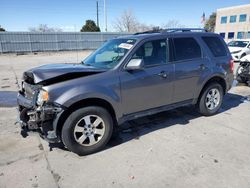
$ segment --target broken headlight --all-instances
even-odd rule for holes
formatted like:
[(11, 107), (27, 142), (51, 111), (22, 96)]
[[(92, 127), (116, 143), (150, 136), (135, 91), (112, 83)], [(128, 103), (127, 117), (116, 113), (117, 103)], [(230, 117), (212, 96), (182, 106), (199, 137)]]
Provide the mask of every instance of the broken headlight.
[(37, 102), (37, 105), (41, 106), (46, 102), (48, 101), (49, 97), (49, 95), (47, 91), (42, 89), (41, 89), (38, 94), (36, 104)]

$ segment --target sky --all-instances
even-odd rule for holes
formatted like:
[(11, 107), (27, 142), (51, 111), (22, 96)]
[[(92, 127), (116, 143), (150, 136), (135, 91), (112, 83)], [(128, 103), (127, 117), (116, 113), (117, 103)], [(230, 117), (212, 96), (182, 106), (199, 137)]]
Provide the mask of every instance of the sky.
[[(28, 31), (29, 28), (36, 27), (40, 24), (46, 24), (50, 27), (55, 27), (60, 28), (64, 31), (79, 31), (80, 29), (87, 19), (91, 19), (96, 21), (96, 0), (19, 0), (0, 0), (0, 25), (8, 31)], [(187, 27), (201, 27), (201, 17), (204, 12), (207, 18), (213, 12), (214, 12), (219, 8), (245, 4), (250, 4), (250, 0), (201, 0), (197, 1), (193, 0), (148, 0), (106, 0), (108, 28), (108, 31), (114, 31), (113, 25), (117, 17), (121, 15), (124, 10), (132, 10), (137, 19), (144, 24), (162, 26), (170, 20), (175, 20)], [(99, 4), (99, 17), (101, 30), (103, 30), (104, 22), (103, 0), (98, 0)]]

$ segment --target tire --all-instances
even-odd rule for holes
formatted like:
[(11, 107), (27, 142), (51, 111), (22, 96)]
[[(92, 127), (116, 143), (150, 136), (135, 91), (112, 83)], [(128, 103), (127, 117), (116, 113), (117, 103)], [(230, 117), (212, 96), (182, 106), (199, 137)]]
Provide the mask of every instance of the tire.
[(240, 70), (242, 67), (243, 66), (239, 65), (236, 71), (236, 80), (240, 83), (247, 83), (248, 79), (239, 75), (240, 74)]
[(113, 120), (111, 116), (107, 110), (101, 107), (95, 106), (88, 106), (90, 107), (85, 107), (77, 110), (70, 114), (65, 123), (62, 129), (62, 141), (67, 148), (71, 151), (79, 155), (86, 155), (97, 152), (103, 149), (110, 139), (113, 131)]
[[(198, 103), (198, 109), (201, 114), (205, 116), (210, 116), (216, 114), (220, 108), (222, 103), (223, 97), (223, 89), (221, 85), (215, 82), (214, 82), (205, 87), (202, 92)], [(212, 96), (213, 93), (215, 93), (215, 90), (217, 94)], [(211, 98), (209, 100), (209, 95)]]

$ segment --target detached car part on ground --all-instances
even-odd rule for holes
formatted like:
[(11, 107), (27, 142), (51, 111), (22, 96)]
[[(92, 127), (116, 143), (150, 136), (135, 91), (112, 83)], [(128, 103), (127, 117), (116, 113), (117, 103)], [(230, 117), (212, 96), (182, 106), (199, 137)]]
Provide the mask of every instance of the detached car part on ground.
[(61, 142), (70, 150), (80, 155), (84, 155), (99, 151), (104, 148), (111, 137), (115, 128), (124, 122), (136, 118), (187, 105), (196, 105), (200, 113), (207, 116), (215, 114), (220, 108), (224, 94), (231, 88), (233, 80), (233, 62), (229, 50), (221, 37), (216, 34), (204, 32), (192, 32), (192, 29), (175, 29), (142, 33), (115, 39), (109, 41), (80, 64), (65, 64), (47, 65), (32, 69), (24, 73), (22, 87), (17, 97), (20, 115), (20, 124), (23, 130), (39, 131), (49, 142)]
[(249, 84), (250, 78), (250, 55), (248, 55), (244, 56), (244, 57), (240, 59), (239, 65), (236, 71), (236, 77), (237, 81), (241, 83), (245, 83)]

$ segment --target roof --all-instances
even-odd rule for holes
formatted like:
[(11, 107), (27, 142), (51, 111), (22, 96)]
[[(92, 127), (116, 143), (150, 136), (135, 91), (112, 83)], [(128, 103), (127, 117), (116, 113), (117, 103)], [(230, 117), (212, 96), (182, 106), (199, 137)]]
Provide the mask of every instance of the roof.
[(240, 9), (248, 7), (250, 7), (250, 4), (245, 4), (247, 5), (242, 5), (229, 7), (221, 8), (217, 9), (217, 11), (223, 11), (235, 9)]

